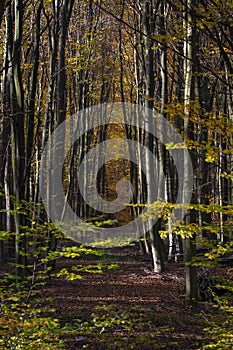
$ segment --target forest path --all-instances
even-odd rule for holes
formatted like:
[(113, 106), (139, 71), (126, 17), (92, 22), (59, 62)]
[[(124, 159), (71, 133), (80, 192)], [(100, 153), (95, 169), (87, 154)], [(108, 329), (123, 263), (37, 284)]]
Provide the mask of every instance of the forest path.
[[(102, 274), (83, 273), (83, 280), (69, 281), (53, 278), (51, 284), (44, 287), (43, 292), (46, 296), (51, 296), (55, 299), (50, 306), (56, 308), (56, 316), (62, 324), (70, 324), (76, 330), (68, 336), (68, 349), (90, 349), (94, 350), (121, 349), (149, 350), (162, 349), (178, 349), (183, 350), (200, 349), (205, 338), (203, 334), (204, 322), (198, 314), (205, 311), (206, 306), (191, 306), (185, 303), (184, 294), (184, 279), (183, 266), (179, 264), (167, 264), (165, 274), (159, 275), (152, 272), (150, 262), (145, 260), (134, 247), (130, 248), (115, 248), (110, 251), (101, 262), (106, 268), (112, 264), (117, 264), (118, 268), (109, 270)], [(71, 268), (71, 266), (81, 267), (92, 264), (99, 264), (99, 260), (77, 260), (66, 259), (58, 262), (57, 268)]]

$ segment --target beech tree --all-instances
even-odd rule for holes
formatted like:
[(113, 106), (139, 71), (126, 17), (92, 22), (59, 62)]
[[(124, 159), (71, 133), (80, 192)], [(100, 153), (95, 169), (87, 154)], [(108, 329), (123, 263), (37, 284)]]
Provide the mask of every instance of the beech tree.
[[(184, 32), (185, 36), (184, 41), (184, 113), (184, 137), (191, 140), (193, 139), (193, 124), (189, 117), (192, 112), (191, 102), (195, 100), (195, 53), (196, 55), (195, 48), (196, 37), (194, 21), (192, 11), (195, 5), (195, 1), (191, 0), (187, 0), (184, 9)], [(197, 293), (196, 270), (191, 264), (191, 260), (195, 255), (195, 243), (196, 235), (194, 232), (193, 237), (184, 238), (184, 245), (186, 281), (186, 299), (197, 299)], [(189, 172), (189, 168), (187, 158), (184, 154), (184, 162), (183, 191), (183, 203), (187, 204), (187, 198), (189, 194), (187, 190), (189, 182), (193, 174)], [(195, 217), (193, 211), (189, 210), (185, 218), (185, 224), (189, 225), (192, 223), (196, 223)], [(195, 202), (195, 188), (193, 191), (192, 202)], [(194, 152), (192, 157), (193, 163), (195, 166), (195, 154)]]

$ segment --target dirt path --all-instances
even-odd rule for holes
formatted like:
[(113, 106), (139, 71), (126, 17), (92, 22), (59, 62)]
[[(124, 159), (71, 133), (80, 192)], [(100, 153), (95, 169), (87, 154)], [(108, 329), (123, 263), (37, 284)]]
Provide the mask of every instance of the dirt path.
[[(67, 336), (69, 349), (128, 349), (142, 350), (151, 349), (178, 349), (183, 350), (200, 349), (203, 343), (203, 320), (197, 315), (202, 311), (200, 306), (192, 307), (186, 304), (183, 295), (184, 289), (183, 266), (175, 264), (168, 264), (166, 271), (163, 275), (158, 275), (151, 272), (150, 263), (142, 259), (138, 252), (126, 252), (113, 252), (115, 258), (111, 262), (111, 254), (106, 261), (101, 262), (108, 267), (111, 263), (118, 264), (118, 269), (110, 270), (103, 274), (94, 274), (84, 273), (82, 279), (70, 282), (53, 278), (52, 284), (45, 287), (43, 291), (44, 295), (55, 297), (50, 306), (56, 308), (56, 315), (62, 324), (70, 324), (74, 330)], [(65, 260), (58, 263), (58, 268), (74, 265), (81, 266), (98, 263), (98, 261)]]

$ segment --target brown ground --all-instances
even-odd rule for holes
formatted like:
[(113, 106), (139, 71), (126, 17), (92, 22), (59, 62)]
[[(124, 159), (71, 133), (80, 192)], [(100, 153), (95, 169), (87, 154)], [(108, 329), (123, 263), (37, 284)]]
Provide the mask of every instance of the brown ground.
[[(90, 349), (94, 350), (123, 349), (145, 350), (150, 349), (178, 349), (182, 350), (201, 349), (207, 336), (203, 334), (203, 329), (206, 325), (200, 314), (204, 315), (209, 307), (203, 304), (191, 306), (185, 302), (184, 293), (184, 284), (183, 267), (179, 264), (167, 264), (165, 273), (161, 275), (154, 274), (151, 270), (151, 263), (143, 258), (135, 247), (130, 248), (114, 249), (101, 261), (105, 267), (112, 263), (120, 265), (118, 269), (110, 270), (103, 274), (83, 273), (83, 280), (67, 281), (53, 277), (51, 284), (47, 285), (42, 292), (45, 296), (53, 296), (54, 300), (50, 305), (56, 308), (56, 316), (62, 324), (71, 325), (66, 338), (68, 342), (67, 349)], [(57, 268), (68, 267), (74, 265), (82, 267), (91, 264), (98, 264), (99, 260), (71, 260), (67, 259), (58, 262)]]

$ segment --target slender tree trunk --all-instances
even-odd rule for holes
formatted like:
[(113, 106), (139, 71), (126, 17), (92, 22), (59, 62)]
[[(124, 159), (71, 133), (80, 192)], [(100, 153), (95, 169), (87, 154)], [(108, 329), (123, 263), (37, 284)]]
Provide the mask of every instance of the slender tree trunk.
[[(6, 192), (4, 197), (3, 194), (5, 192), (6, 174), (8, 153), (7, 150), (9, 148), (10, 128), (10, 108), (9, 93), (10, 95), (9, 86), (9, 52), (11, 58), (12, 50), (12, 45), (13, 45), (11, 33), (12, 20), (11, 19), (11, 7), (8, 5), (6, 13), (6, 19), (5, 24), (6, 30), (4, 51), (3, 66), (4, 68), (2, 77), (1, 88), (1, 103), (0, 128), (0, 194), (1, 192), (0, 201), (0, 209), (6, 209)], [(2, 231), (7, 230), (7, 217), (9, 213), (0, 212), (0, 227)], [(0, 261), (3, 261), (5, 256), (4, 242), (2, 239), (0, 242)], [(4, 0), (0, 6), (4, 6)]]
[[(187, 141), (192, 137), (192, 132), (193, 126), (190, 120), (190, 116), (192, 105), (194, 71), (193, 61), (194, 63), (194, 36), (193, 25), (194, 25), (192, 13), (195, 5), (195, 0), (186, 0), (184, 15), (184, 28), (185, 32), (184, 47), (184, 54), (185, 58), (184, 71), (185, 84), (184, 93), (184, 136)], [(197, 291), (196, 268), (192, 264), (192, 259), (196, 254), (196, 238), (194, 233), (193, 238), (185, 238), (184, 241), (185, 267), (186, 293), (186, 299), (190, 301), (198, 299)], [(183, 188), (183, 198), (182, 202), (188, 204), (187, 197), (189, 194), (187, 190), (190, 179), (193, 175), (193, 174), (189, 172), (188, 160), (185, 152), (184, 155), (184, 165)], [(185, 217), (185, 221), (187, 225), (193, 222), (193, 213), (189, 210)]]
[(22, 41), (23, 19), (23, 4), (22, 0), (14, 0), (14, 13), (15, 19), (12, 58), (12, 62), (10, 82), (10, 106), (12, 118), (11, 121), (11, 135), (12, 157), (13, 190), (14, 198), (14, 217), (15, 221), (16, 243), (15, 247), (16, 253), (16, 264), (17, 275), (22, 278), (24, 278), (26, 261), (26, 245), (25, 236), (21, 237), (21, 225), (23, 225), (23, 216), (18, 212), (20, 203), (23, 198), (24, 190), (24, 177), (25, 155), (24, 132), (24, 95), (21, 70), (21, 47)]
[[(154, 162), (151, 155), (154, 151), (154, 139), (150, 132), (152, 126), (150, 121), (152, 117), (151, 113), (154, 107), (154, 92), (155, 86), (154, 79), (154, 53), (152, 48), (153, 44), (149, 36), (153, 34), (153, 27), (154, 23), (153, 14), (153, 10), (151, 4), (147, 1), (143, 1), (143, 22), (144, 30), (147, 35), (145, 39), (145, 76), (146, 92), (145, 105), (146, 109), (145, 116), (145, 129), (146, 133), (145, 140), (146, 152), (145, 156), (146, 168), (147, 190), (147, 200), (148, 204), (152, 204), (156, 199), (156, 194), (154, 190), (155, 172), (156, 171)], [(158, 221), (153, 227), (151, 219), (149, 219), (149, 225), (152, 227), (149, 229), (149, 233), (151, 245), (151, 249), (153, 264), (153, 270), (158, 273), (162, 272), (164, 269), (164, 264), (162, 252), (162, 245), (161, 238), (158, 232), (158, 227), (160, 223)]]
[(40, 54), (40, 49), (39, 51), (41, 36), (40, 32), (41, 28), (41, 15), (43, 3), (43, 0), (40, 0), (36, 13), (36, 28), (35, 33), (32, 38), (35, 43), (33, 54), (33, 67), (30, 79), (29, 86), (29, 95), (27, 103), (27, 109), (28, 111), (26, 121), (26, 139), (25, 162), (25, 172), (24, 176), (25, 180), (25, 200), (33, 199), (30, 197), (30, 172), (32, 159), (32, 155), (35, 135), (34, 127), (35, 129), (35, 121), (36, 99), (36, 93), (38, 84), (38, 74)]

